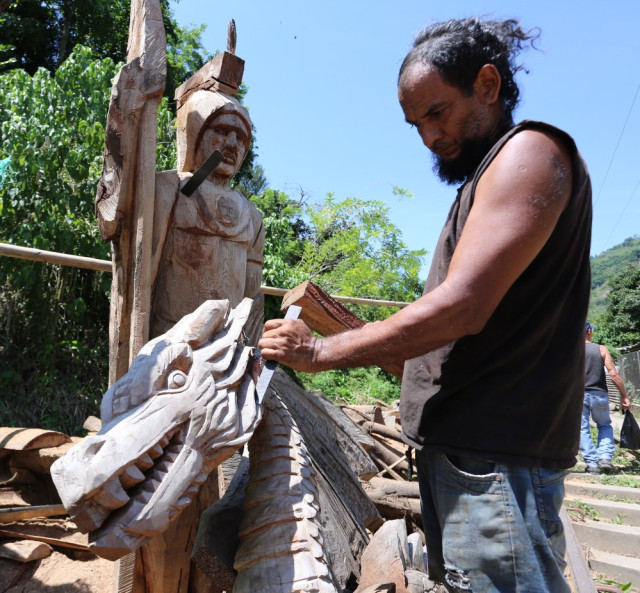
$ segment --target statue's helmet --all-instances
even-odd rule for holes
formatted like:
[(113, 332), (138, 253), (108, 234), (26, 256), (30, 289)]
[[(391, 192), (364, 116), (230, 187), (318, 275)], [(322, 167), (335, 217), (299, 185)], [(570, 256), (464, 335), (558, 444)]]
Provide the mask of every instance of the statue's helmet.
[(198, 149), (206, 132), (222, 122), (227, 127), (237, 127), (237, 135), (243, 150), (231, 176), (239, 169), (249, 149), (251, 138), (251, 120), (247, 110), (235, 99), (221, 92), (214, 92), (206, 90), (199, 90), (190, 95), (187, 100), (178, 111), (177, 120), (177, 166), (179, 172), (193, 172), (202, 163), (197, 160)]

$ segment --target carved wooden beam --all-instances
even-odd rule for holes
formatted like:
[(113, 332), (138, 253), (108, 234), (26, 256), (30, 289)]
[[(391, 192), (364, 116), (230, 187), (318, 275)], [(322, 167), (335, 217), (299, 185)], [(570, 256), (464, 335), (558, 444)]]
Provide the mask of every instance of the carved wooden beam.
[[(302, 311), (300, 317), (312, 330), (323, 336), (330, 336), (344, 331), (363, 327), (366, 323), (311, 281), (306, 281), (287, 292), (284, 296), (281, 308), (284, 312), (291, 305), (302, 306)], [(401, 379), (403, 373), (404, 363), (390, 362), (380, 366), (385, 371)]]

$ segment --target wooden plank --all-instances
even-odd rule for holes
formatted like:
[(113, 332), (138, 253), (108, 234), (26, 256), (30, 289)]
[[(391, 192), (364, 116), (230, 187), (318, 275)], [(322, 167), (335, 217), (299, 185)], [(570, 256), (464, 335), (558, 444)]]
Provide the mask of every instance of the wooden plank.
[[(323, 336), (330, 336), (351, 329), (359, 329), (366, 323), (312, 282), (306, 281), (289, 291), (283, 298), (281, 307), (283, 311), (292, 305), (302, 306), (300, 317), (310, 328)], [(380, 366), (385, 371), (397, 377), (402, 378), (404, 363), (390, 362)]]
[(90, 551), (89, 545), (80, 543), (71, 540), (44, 536), (26, 533), (19, 531), (15, 532), (9, 529), (0, 529), (0, 535), (1, 537), (17, 539), (26, 539), (45, 543), (51, 546), (86, 551)]
[(576, 589), (580, 593), (597, 593), (586, 562), (582, 553), (582, 549), (574, 531), (565, 508), (563, 506), (560, 511), (560, 517), (564, 530), (566, 545), (566, 558), (569, 565)]
[(398, 430), (388, 425), (375, 422), (370, 422), (366, 421), (361, 426), (364, 431), (371, 434), (380, 435), (398, 442), (406, 447), (407, 446), (402, 439), (402, 433)]
[(366, 451), (358, 444), (362, 433), (346, 416), (341, 409), (319, 393), (311, 394), (294, 383), (289, 376), (278, 368), (271, 382), (271, 387), (283, 400), (297, 423), (311, 453), (327, 471), (336, 471), (335, 475), (329, 476), (330, 482), (338, 485), (346, 481), (357, 482), (356, 476), (366, 480), (378, 473)]
[(58, 504), (54, 505), (47, 505), (24, 507), (12, 507), (0, 509), (0, 524), (11, 523), (36, 518), (48, 517), (64, 515), (68, 514), (63, 506)]
[(56, 447), (60, 446), (71, 441), (70, 437), (62, 433), (56, 431), (33, 428), (0, 427), (0, 449), (6, 449), (16, 451)]

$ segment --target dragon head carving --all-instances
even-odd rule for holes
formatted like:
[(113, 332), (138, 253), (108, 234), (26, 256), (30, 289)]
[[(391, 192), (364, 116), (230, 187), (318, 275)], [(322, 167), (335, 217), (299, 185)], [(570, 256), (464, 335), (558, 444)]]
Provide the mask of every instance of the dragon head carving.
[(106, 392), (101, 405), (103, 427), (98, 434), (86, 438), (52, 465), (51, 474), (63, 504), (81, 530), (90, 533), (91, 546), (97, 555), (114, 560), (134, 550), (151, 537), (165, 530), (173, 518), (189, 504), (210, 472), (249, 440), (262, 416), (251, 371), (252, 350), (242, 344), (242, 331), (251, 311), (252, 299), (245, 299), (232, 311), (228, 301), (207, 301), (164, 334), (146, 344), (131, 365), (129, 371)]

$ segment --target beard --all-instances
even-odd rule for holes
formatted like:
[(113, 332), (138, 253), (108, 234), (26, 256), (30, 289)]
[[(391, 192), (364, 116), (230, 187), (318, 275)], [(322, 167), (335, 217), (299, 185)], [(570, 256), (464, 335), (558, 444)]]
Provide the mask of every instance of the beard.
[(460, 151), (458, 156), (451, 160), (445, 160), (437, 154), (433, 154), (433, 171), (442, 181), (450, 185), (461, 183), (465, 181), (473, 172), (481, 162), (495, 142), (493, 135), (489, 134), (482, 137), (468, 138), (460, 142)]

